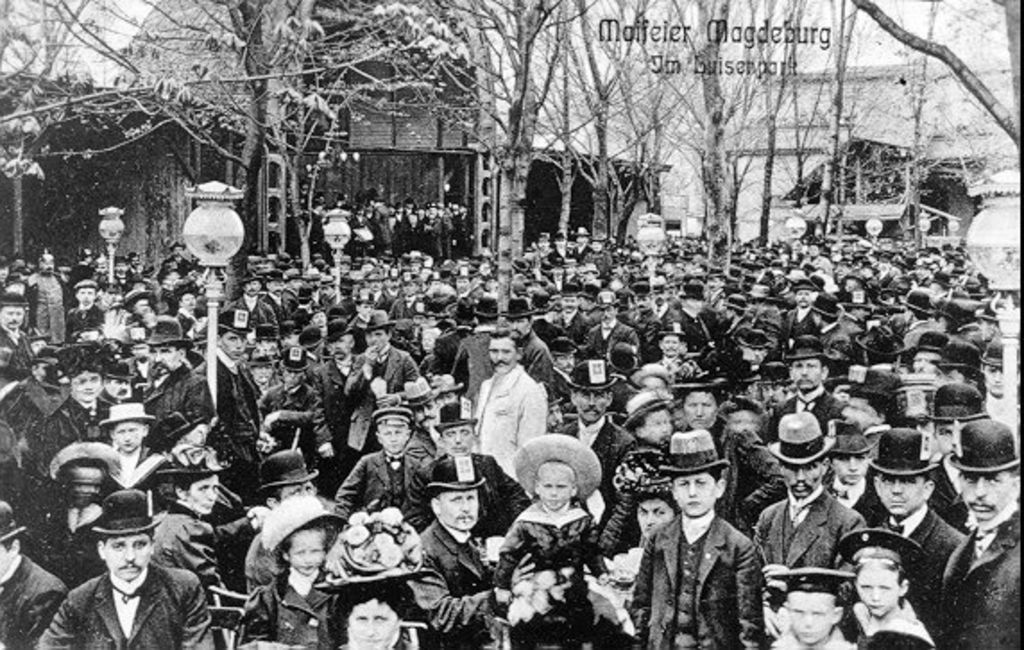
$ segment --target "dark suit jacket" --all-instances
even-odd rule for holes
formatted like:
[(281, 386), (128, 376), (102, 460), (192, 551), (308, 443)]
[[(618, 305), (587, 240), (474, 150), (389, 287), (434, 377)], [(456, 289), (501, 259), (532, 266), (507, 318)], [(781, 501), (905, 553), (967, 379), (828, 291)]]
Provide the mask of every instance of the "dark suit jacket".
[[(160, 421), (174, 412), (181, 412), (189, 422), (197, 423), (209, 423), (215, 414), (212, 400), (205, 376), (193, 374), (188, 365), (184, 364), (167, 375), (159, 385), (151, 384), (143, 399), (146, 411)], [(158, 450), (169, 449), (175, 441), (159, 441), (151, 438), (148, 442)]]
[(566, 336), (572, 340), (576, 345), (580, 346), (584, 345), (588, 333), (593, 325), (593, 321), (581, 312), (579, 309), (567, 323), (560, 312), (555, 324), (561, 327), (564, 331)]
[[(260, 426), (260, 417), (257, 402), (259, 391), (248, 368), (242, 363), (238, 364), (236, 373), (231, 372), (223, 362), (217, 359), (217, 385), (216, 410), (218, 421), (209, 438), (209, 445), (217, 450), (219, 459), (226, 463), (230, 464), (237, 460), (247, 464), (256, 463), (257, 455), (255, 446)], [(205, 378), (207, 360), (193, 371), (195, 377)]]
[[(606, 508), (598, 525), (599, 530), (604, 528), (611, 518), (618, 498), (618, 492), (614, 485), (615, 471), (628, 452), (636, 448), (636, 441), (629, 433), (612, 423), (610, 415), (608, 415), (603, 426), (594, 441), (592, 448), (601, 463), (602, 475), (599, 489)], [(639, 530), (633, 517), (632, 523), (627, 522), (620, 534), (634, 541), (638, 539)], [(579, 428), (579, 421), (573, 420), (562, 429), (561, 433), (578, 438)]]
[(435, 521), (421, 535), (424, 574), (410, 582), (418, 606), (426, 613), (430, 628), (438, 633), (437, 646), (444, 649), (476, 650), (491, 641), (488, 627), (494, 615), (495, 603), (493, 598), (491, 570), (482, 562), (478, 552), (471, 544), (459, 544), (445, 528)]
[(250, 310), (242, 297), (225, 305), (224, 309), (229, 311), (234, 310), (249, 311), (249, 327), (254, 328), (258, 325), (269, 325), (278, 326), (278, 320), (277, 313), (273, 305), (268, 303), (268, 299), (263, 295), (258, 295), (255, 304), (255, 308)]
[(353, 357), (352, 365), (347, 377), (340, 372), (334, 359), (327, 359), (312, 370), (314, 384), (320, 395), (324, 416), (336, 453), (342, 453), (349, 448), (350, 433), (355, 426), (355, 442), (359, 447), (352, 446), (353, 451), (361, 451), (365, 442), (370, 423), (369, 417), (364, 417), (358, 425), (354, 419), (363, 401), (364, 393), (369, 389), (362, 370), (363, 365), (362, 356)]
[(916, 560), (908, 563), (907, 570), (910, 586), (907, 597), (919, 619), (935, 639), (945, 637), (948, 633), (949, 619), (943, 605), (942, 581), (945, 568), (952, 553), (966, 539), (964, 535), (945, 522), (930, 509), (921, 524), (911, 532), (910, 538), (921, 546), (924, 551)]
[(0, 589), (0, 646), (14, 650), (33, 647), (40, 636), (44, 632), (67, 593), (67, 589), (61, 581), (37, 565), (29, 557), (22, 556), (18, 567), (12, 576)]
[(756, 527), (754, 540), (761, 552), (763, 563), (783, 565), (791, 569), (805, 567), (833, 568), (838, 565), (838, 543), (843, 536), (851, 531), (865, 526), (865, 521), (861, 515), (843, 506), (825, 490), (810, 506), (804, 521), (797, 527), (788, 545), (784, 543), (783, 526), (792, 524), (783, 521), (788, 518), (788, 498), (769, 506), (761, 515)]
[(405, 489), (393, 485), (383, 451), (378, 451), (362, 457), (337, 491), (335, 498), (335, 508), (337, 513), (347, 520), (352, 513), (362, 510), (374, 512), (389, 507), (397, 507), (405, 514), (409, 513), (411, 508), (409, 497), (413, 477), (421, 465), (417, 460), (406, 455), (402, 464), (402, 475)]
[(938, 647), (971, 650), (1015, 650), (1021, 648), (1020, 611), (1021, 552), (1020, 541), (1020, 515), (1018, 511), (1010, 520), (999, 527), (995, 538), (979, 559), (975, 559), (975, 534), (968, 537), (951, 554), (944, 573), (942, 590), (949, 627), (946, 636), (938, 642)]
[(929, 501), (929, 505), (940, 518), (962, 533), (966, 534), (970, 532), (967, 525), (968, 509), (962, 497), (953, 485), (944, 468), (941, 465), (933, 471), (933, 477), (935, 484), (935, 488)]
[(118, 650), (189, 649), (214, 649), (209, 629), (211, 619), (198, 578), (189, 572), (149, 565), (147, 579), (140, 589), (140, 601), (130, 637), (126, 638), (118, 621), (109, 574), (92, 579), (68, 594), (37, 647), (43, 650), (63, 648), (110, 648)]
[[(762, 635), (762, 584), (761, 565), (754, 544), (721, 518), (716, 517), (705, 536), (702, 556), (698, 568), (695, 620), (700, 647), (710, 649), (759, 648)], [(682, 518), (678, 517), (655, 531), (645, 546), (632, 602), (633, 620), (644, 647), (651, 650), (671, 650), (676, 630), (672, 629), (676, 616), (680, 546), (683, 540)]]
[(581, 359), (607, 359), (608, 352), (618, 343), (626, 343), (632, 346), (633, 350), (639, 354), (639, 338), (635, 329), (620, 322), (616, 322), (607, 339), (602, 336), (602, 325), (598, 323), (591, 327), (582, 346), (582, 352)]
[(790, 340), (800, 336), (818, 336), (820, 333), (820, 325), (815, 317), (814, 312), (809, 310), (804, 319), (798, 321), (796, 309), (795, 308), (786, 312), (783, 316), (780, 338), (784, 345), (787, 345)]

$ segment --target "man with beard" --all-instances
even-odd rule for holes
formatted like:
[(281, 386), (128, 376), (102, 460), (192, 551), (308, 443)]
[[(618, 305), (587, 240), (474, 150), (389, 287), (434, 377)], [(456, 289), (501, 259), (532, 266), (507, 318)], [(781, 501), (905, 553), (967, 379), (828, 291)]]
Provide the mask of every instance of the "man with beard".
[(521, 351), (516, 340), (508, 329), (497, 329), (491, 335), (488, 351), (495, 374), (481, 384), (476, 410), (481, 442), (480, 451), (493, 456), (509, 476), (515, 476), (513, 461), (516, 452), (526, 441), (544, 434), (546, 430), (547, 400), (545, 389), (528, 375), (519, 363)]
[(540, 384), (547, 385), (551, 382), (553, 371), (553, 361), (547, 345), (537, 334), (533, 329), (531, 319), (535, 313), (531, 308), (527, 299), (518, 297), (509, 298), (508, 310), (504, 315), (508, 323), (509, 328), (517, 340), (518, 346), (522, 351), (521, 363), (531, 377)]
[[(596, 359), (584, 361), (576, 365), (569, 379), (572, 403), (576, 409), (577, 418), (560, 432), (576, 438), (595, 452), (602, 466), (602, 478), (600, 486), (590, 497), (587, 506), (600, 530), (604, 529), (612, 515), (619, 500), (619, 493), (613, 482), (617, 469), (627, 454), (637, 446), (631, 435), (613, 423), (607, 412), (613, 400), (611, 388), (617, 381), (604, 360)], [(631, 545), (639, 539), (639, 531), (634, 517), (625, 523), (625, 530), (615, 532), (615, 536)]]
[[(839, 560), (838, 541), (848, 533), (865, 525), (863, 517), (842, 505), (824, 489), (823, 480), (829, 467), (828, 454), (835, 441), (824, 436), (815, 418), (808, 412), (786, 414), (779, 423), (778, 441), (769, 445), (769, 451), (779, 459), (787, 489), (787, 498), (768, 507), (761, 515), (755, 528), (754, 540), (764, 561), (763, 573), (770, 584), (788, 570), (806, 567), (833, 568)], [(764, 609), (766, 627), (772, 636), (778, 637), (781, 632), (779, 619), (775, 611), (780, 603), (775, 601)]]
[[(180, 322), (175, 317), (159, 317), (149, 341), (153, 354), (153, 380), (143, 396), (146, 411), (159, 421), (176, 412), (181, 413), (187, 421), (196, 423), (195, 437), (204, 441), (215, 413), (205, 376), (194, 374), (187, 360), (187, 354), (192, 342), (182, 335)], [(167, 451), (170, 447), (170, 442), (153, 438), (148, 441), (155, 451)]]
[(809, 279), (803, 278), (795, 283), (790, 289), (795, 296), (796, 306), (783, 316), (781, 339), (786, 344), (800, 336), (818, 336), (821, 332), (820, 325), (815, 316), (813, 309), (815, 299), (820, 288)]
[(46, 650), (62, 648), (113, 647), (128, 649), (173, 647), (212, 650), (214, 646), (209, 631), (211, 621), (202, 587), (197, 577), (188, 571), (162, 568), (151, 563), (154, 551), (153, 530), (157, 525), (148, 509), (146, 493), (136, 490), (125, 490), (108, 495), (103, 504), (103, 514), (94, 529), (99, 537), (96, 548), (107, 568), (106, 572), (70, 592), (36, 647)]
[(815, 417), (821, 430), (827, 429), (829, 420), (843, 419), (842, 404), (833, 396), (826, 391), (824, 383), (828, 376), (828, 368), (825, 354), (819, 339), (813, 336), (797, 337), (785, 358), (790, 370), (790, 377), (796, 389), (796, 395), (788, 399), (776, 414), (772, 424), (767, 432), (767, 441), (774, 440), (781, 417), (787, 414), (809, 412)]

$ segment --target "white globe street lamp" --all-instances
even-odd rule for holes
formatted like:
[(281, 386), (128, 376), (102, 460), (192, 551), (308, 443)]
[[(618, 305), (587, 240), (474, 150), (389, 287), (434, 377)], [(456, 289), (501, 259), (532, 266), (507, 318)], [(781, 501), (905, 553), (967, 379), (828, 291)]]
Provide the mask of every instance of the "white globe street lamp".
[[(970, 188), (970, 196), (982, 196), (983, 208), (974, 218), (966, 236), (966, 248), (968, 256), (980, 272), (988, 279), (990, 288), (997, 292), (994, 305), (1003, 341), (1003, 371), (1005, 408), (1010, 409), (1002, 412), (1018, 413), (1018, 360), (1021, 311), (1019, 306), (1021, 249), (1020, 232), (1020, 170), (1007, 170), (996, 174), (986, 181)], [(1008, 423), (1018, 429), (1018, 422)]]
[(351, 239), (352, 233), (348, 220), (350, 212), (336, 208), (327, 212), (324, 216), (323, 231), (326, 242), (331, 248), (334, 260), (333, 270), (336, 290), (340, 296), (341, 274), (340, 260), (345, 247)]
[(112, 285), (115, 280), (115, 261), (116, 247), (122, 236), (126, 225), (121, 218), (124, 214), (124, 209), (111, 206), (102, 209), (98, 212), (101, 217), (98, 227), (101, 238), (106, 242), (108, 257), (108, 282)]
[(224, 287), (219, 272), (242, 247), (245, 235), (244, 224), (232, 205), (243, 196), (243, 191), (217, 181), (211, 181), (192, 188), (186, 188), (186, 196), (197, 201), (199, 205), (187, 216), (182, 232), (185, 245), (206, 270), (207, 329), (206, 356), (207, 380), (212, 398), (216, 407), (217, 383), (217, 365), (216, 360), (219, 304), (224, 300)]
[(806, 233), (808, 227), (806, 220), (798, 216), (791, 216), (786, 220), (785, 225), (786, 231), (790, 239), (794, 240), (799, 239)]

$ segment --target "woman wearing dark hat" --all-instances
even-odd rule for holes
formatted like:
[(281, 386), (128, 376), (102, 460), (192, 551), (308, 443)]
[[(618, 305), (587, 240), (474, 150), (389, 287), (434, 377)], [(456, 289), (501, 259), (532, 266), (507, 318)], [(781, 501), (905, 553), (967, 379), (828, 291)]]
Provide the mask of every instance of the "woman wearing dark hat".
[(174, 499), (168, 505), (167, 512), (154, 532), (154, 562), (163, 566), (187, 569), (197, 575), (205, 587), (224, 586), (221, 569), (234, 566), (224, 558), (218, 557), (218, 549), (223, 550), (229, 547), (231, 538), (244, 536), (246, 546), (250, 534), (259, 527), (268, 508), (260, 506), (251, 509), (249, 513), (226, 525), (215, 527), (207, 521), (217, 505), (221, 490), (218, 474), (224, 469), (217, 461), (215, 453), (208, 447), (181, 446), (174, 450), (170, 466), (160, 471), (160, 475), (169, 480)]
[(718, 409), (728, 389), (728, 382), (724, 379), (716, 377), (707, 377), (673, 385), (677, 408), (674, 414), (675, 430), (710, 429), (721, 428), (718, 419)]

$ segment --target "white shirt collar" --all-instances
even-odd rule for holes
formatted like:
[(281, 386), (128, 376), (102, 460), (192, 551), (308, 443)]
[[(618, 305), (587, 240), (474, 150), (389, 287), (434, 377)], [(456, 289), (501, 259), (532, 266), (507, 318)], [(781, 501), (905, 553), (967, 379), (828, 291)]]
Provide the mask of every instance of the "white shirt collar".
[(222, 362), (230, 371), (235, 372), (238, 366), (237, 362), (229, 358), (225, 352), (219, 348), (217, 350), (217, 356), (218, 360)]
[(580, 422), (579, 429), (579, 440), (589, 447), (592, 447), (598, 434), (605, 424), (607, 416), (603, 416), (594, 423), (588, 426)]
[(467, 544), (471, 538), (471, 533), (467, 531), (461, 531), (450, 527), (442, 523), (442, 527), (460, 544)]
[(807, 498), (800, 500), (795, 499), (791, 492), (787, 492), (787, 497), (791, 511), (801, 511), (807, 509), (824, 491), (824, 484), (820, 484)]
[(310, 593), (317, 578), (318, 577), (316, 573), (306, 576), (290, 568), (289, 570), (288, 583), (300, 596), (305, 597)]
[(715, 513), (712, 508), (708, 513), (697, 518), (689, 518), (684, 515), (681, 516), (682, 522), (683, 532), (688, 543), (692, 544), (701, 538), (709, 529), (715, 517)]
[(124, 593), (130, 594), (135, 593), (138, 588), (143, 584), (148, 574), (148, 568), (144, 568), (138, 577), (131, 581), (126, 581), (118, 577), (113, 574), (109, 574), (111, 582), (115, 588)]
[(815, 401), (825, 394), (825, 390), (823, 385), (819, 385), (813, 390), (806, 394), (798, 392), (797, 399), (806, 402), (811, 402)]
[(921, 525), (928, 512), (928, 507), (926, 503), (925, 505), (901, 521), (896, 523), (902, 527), (902, 535), (908, 537)]

